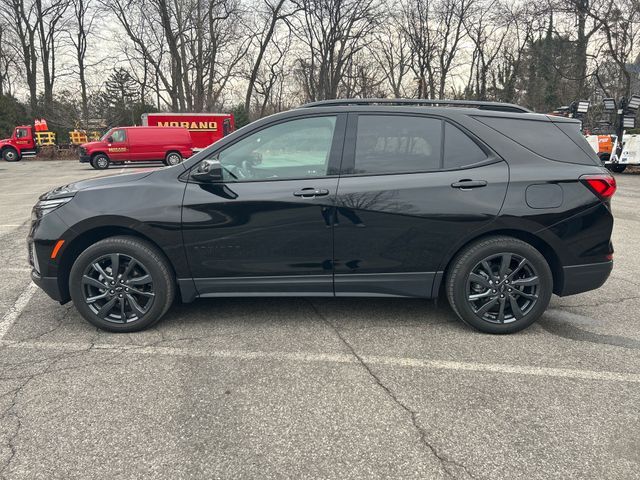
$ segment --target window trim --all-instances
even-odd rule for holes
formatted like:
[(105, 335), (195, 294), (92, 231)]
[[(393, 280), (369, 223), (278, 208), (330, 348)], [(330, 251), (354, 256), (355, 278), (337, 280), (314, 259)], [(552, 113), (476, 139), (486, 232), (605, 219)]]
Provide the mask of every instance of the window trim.
[(328, 111), (283, 118), (277, 121), (268, 123), (247, 131), (233, 142), (220, 147), (194, 164), (190, 169), (180, 175), (180, 179), (189, 183), (201, 183), (191, 178), (191, 172), (197, 168), (201, 161), (215, 159), (225, 150), (232, 147), (239, 142), (261, 131), (274, 126), (293, 121), (319, 117), (336, 117), (332, 142), (329, 152), (329, 158), (327, 164), (327, 174), (319, 176), (310, 176), (245, 180), (239, 181), (233, 180), (226, 180), (214, 183), (217, 184), (245, 184), (267, 182), (290, 181), (296, 181), (331, 178), (338, 178), (340, 169), (341, 160), (345, 139), (345, 133), (347, 121), (347, 114), (340, 112), (330, 112)]
[[(463, 171), (469, 169), (491, 164), (502, 161), (501, 157), (491, 149), (472, 132), (463, 126), (449, 118), (444, 116), (431, 114), (426, 114), (419, 112), (390, 112), (373, 111), (369, 112), (350, 112), (347, 122), (347, 130), (345, 136), (345, 146), (342, 161), (340, 165), (340, 177), (356, 177), (373, 176), (418, 174), (453, 171)], [(440, 168), (434, 169), (414, 170), (399, 172), (393, 172), (345, 173), (346, 168), (354, 168), (355, 164), (355, 153), (357, 137), (357, 130), (358, 120), (360, 116), (372, 116), (394, 116), (417, 117), (436, 119), (441, 121), (441, 149)], [(444, 145), (445, 140), (444, 131), (447, 122), (456, 127), (469, 137), (487, 156), (485, 160), (461, 167), (453, 168), (444, 168), (444, 160), (445, 156)]]

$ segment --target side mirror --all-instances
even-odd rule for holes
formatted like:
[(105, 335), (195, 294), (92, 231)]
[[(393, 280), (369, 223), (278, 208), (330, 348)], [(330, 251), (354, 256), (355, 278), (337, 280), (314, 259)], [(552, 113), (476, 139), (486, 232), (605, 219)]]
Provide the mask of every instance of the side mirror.
[(192, 172), (191, 177), (195, 180), (200, 182), (209, 183), (223, 180), (223, 170), (222, 166), (218, 160), (203, 160), (198, 166), (195, 171)]
[(107, 140), (107, 143), (113, 143), (113, 138), (112, 136), (108, 136), (106, 140)]

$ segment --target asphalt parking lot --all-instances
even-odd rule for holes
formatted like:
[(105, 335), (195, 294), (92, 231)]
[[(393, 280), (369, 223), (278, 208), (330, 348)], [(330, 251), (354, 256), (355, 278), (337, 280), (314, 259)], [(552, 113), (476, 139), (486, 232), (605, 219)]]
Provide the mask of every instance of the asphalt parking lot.
[(189, 305), (176, 304), (154, 330), (134, 334), (112, 334), (96, 330), (83, 320), (70, 304), (60, 306), (30, 283), (25, 244), (31, 208), (40, 193), (69, 181), (134, 169), (113, 169), (101, 173), (74, 161), (26, 161), (0, 164), (0, 478), (31, 478), (321, 478), (325, 479), (418, 478), (528, 479), (545, 478), (638, 478), (640, 455), (640, 171), (617, 175), (618, 191), (614, 199), (616, 264), (611, 278), (601, 290), (566, 298), (555, 297), (540, 323), (517, 335), (493, 336), (473, 332), (456, 319), (447, 305), (412, 299), (322, 299), (280, 298), (199, 300)]

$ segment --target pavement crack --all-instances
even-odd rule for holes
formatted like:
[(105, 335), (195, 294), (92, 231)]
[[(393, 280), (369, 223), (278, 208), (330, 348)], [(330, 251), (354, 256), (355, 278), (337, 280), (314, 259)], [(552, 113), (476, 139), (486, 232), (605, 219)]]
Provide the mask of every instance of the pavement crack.
[(439, 462), (447, 476), (451, 478), (457, 478), (456, 469), (460, 469), (470, 478), (475, 478), (471, 473), (466, 466), (443, 455), (430, 440), (427, 432), (419, 423), (417, 417), (417, 413), (406, 404), (400, 400), (397, 396), (381, 379), (366, 362), (353, 346), (342, 334), (335, 324), (334, 324), (323, 314), (319, 310), (310, 300), (307, 300), (312, 309), (323, 322), (330, 327), (337, 337), (355, 358), (359, 364), (367, 373), (378, 387), (382, 389), (389, 398), (408, 415), (414, 428), (417, 432), (419, 436), (420, 442)]

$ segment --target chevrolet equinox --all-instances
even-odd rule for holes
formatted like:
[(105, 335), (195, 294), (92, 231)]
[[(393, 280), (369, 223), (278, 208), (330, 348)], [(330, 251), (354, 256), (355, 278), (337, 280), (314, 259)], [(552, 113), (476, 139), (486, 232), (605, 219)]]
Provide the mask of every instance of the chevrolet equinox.
[(545, 310), (553, 293), (564, 296), (599, 288), (612, 272), (612, 217), (610, 200), (617, 186), (581, 134), (578, 120), (532, 113), (517, 105), (487, 102), (371, 99), (318, 102), (253, 122), (178, 165), (150, 171), (84, 180), (42, 194), (33, 211), (28, 247), (33, 281), (60, 304), (72, 300), (83, 317), (97, 327), (116, 332), (138, 331), (157, 323), (177, 296), (187, 303), (199, 297), (260, 296), (383, 296), (433, 298), (444, 294), (459, 318), (476, 329), (491, 333), (514, 333), (533, 323)]

